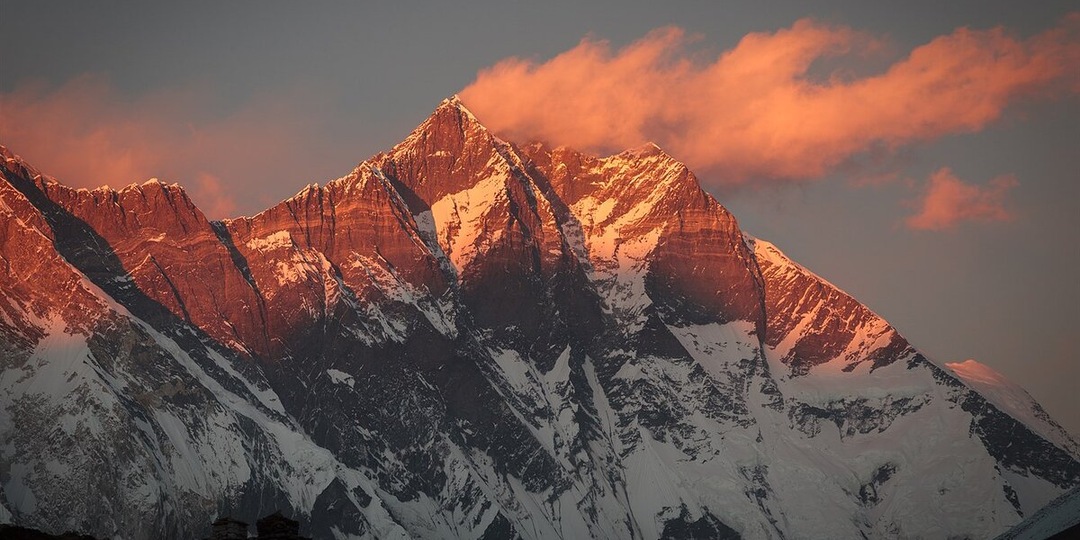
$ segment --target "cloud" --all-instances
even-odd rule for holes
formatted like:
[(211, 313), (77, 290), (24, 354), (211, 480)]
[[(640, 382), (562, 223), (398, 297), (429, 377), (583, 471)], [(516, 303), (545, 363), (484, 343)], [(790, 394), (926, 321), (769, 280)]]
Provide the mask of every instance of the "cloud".
[(917, 213), (905, 219), (905, 223), (909, 228), (917, 230), (942, 230), (954, 228), (957, 224), (967, 221), (984, 222), (1007, 221), (1013, 219), (1014, 214), (1005, 208), (1005, 200), (1009, 190), (1019, 185), (1015, 178), (1007, 175), (995, 178), (985, 188), (965, 183), (955, 176), (949, 168), (942, 168), (931, 175), (921, 199), (917, 203)]
[(185, 185), (192, 198), (211, 219), (235, 216), (237, 211), (254, 212), (272, 203), (312, 180), (303, 160), (289, 160), (288, 155), (317, 155), (318, 127), (308, 107), (310, 89), (299, 88), (274, 95), (255, 96), (237, 106), (222, 107), (211, 89), (194, 85), (184, 88), (152, 91), (134, 99), (122, 95), (101, 75), (83, 75), (56, 87), (34, 82), (21, 84), (9, 93), (0, 94), (0, 132), (3, 144), (48, 174), (73, 187), (121, 186), (155, 177)]
[[(854, 156), (883, 148), (893, 150), (908, 143), (979, 130), (1000, 117), (1007, 105), (1024, 96), (1043, 96), (1080, 91), (1080, 12), (1065, 17), (1057, 27), (1027, 39), (1017, 38), (1003, 29), (975, 30), (961, 28), (916, 48), (878, 73), (858, 77), (851, 68), (883, 48), (880, 40), (854, 30), (805, 19), (777, 32), (747, 34), (732, 50), (705, 58), (681, 28), (660, 29), (615, 52), (607, 42), (589, 39), (545, 62), (510, 57), (484, 70), (460, 93), (463, 100), (489, 128), (514, 141), (538, 140), (604, 153), (654, 141), (695, 169), (713, 172), (711, 182), (733, 184), (772, 179), (801, 180), (818, 178)], [(816, 74), (825, 63), (842, 65), (823, 77)]]
[(221, 180), (212, 174), (199, 173), (191, 189), (198, 194), (198, 198), (202, 203), (199, 208), (207, 215), (212, 216), (235, 216), (238, 208), (234, 199), (227, 191)]

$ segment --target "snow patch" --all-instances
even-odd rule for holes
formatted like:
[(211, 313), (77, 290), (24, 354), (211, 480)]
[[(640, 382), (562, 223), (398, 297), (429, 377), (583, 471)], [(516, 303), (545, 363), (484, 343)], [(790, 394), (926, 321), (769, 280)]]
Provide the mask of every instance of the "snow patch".
[(336, 369), (329, 369), (325, 372), (335, 383), (348, 385), (350, 388), (354, 387), (355, 381), (351, 375)]
[(431, 205), (432, 218), (439, 242), (460, 275), (462, 270), (501, 236), (503, 230), (497, 227), (490, 238), (483, 237), (485, 220), (495, 207), (502, 206), (508, 199), (506, 191), (507, 174), (493, 174), (467, 189), (441, 198)]
[(294, 246), (290, 232), (284, 231), (278, 231), (264, 237), (254, 238), (245, 243), (246, 247), (252, 250), (261, 251), (270, 251), (276, 249), (289, 248)]

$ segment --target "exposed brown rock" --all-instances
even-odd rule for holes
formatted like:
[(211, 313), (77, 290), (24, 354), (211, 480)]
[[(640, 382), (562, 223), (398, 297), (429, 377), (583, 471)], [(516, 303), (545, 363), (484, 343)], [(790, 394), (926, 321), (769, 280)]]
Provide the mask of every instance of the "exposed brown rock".
[(757, 241), (757, 259), (764, 280), (765, 306), (768, 319), (765, 343), (771, 347), (777, 347), (786, 339), (794, 341), (782, 361), (790, 367), (792, 375), (803, 375), (815, 366), (838, 359), (845, 362), (845, 370), (854, 369), (859, 363), (870, 361), (872, 369), (883, 366), (914, 351), (905, 339), (867, 307), (797, 264), (789, 260), (766, 242)]
[[(233, 263), (226, 248), (218, 238), (211, 225), (178, 185), (166, 185), (154, 179), (141, 185), (130, 185), (118, 191), (106, 188), (91, 190), (69, 188), (49, 178), (12, 164), (5, 165), (4, 176), (8, 186), (17, 184), (24, 197), (38, 197), (37, 205), (49, 205), (45, 212), (38, 208), (32, 211), (20, 201), (16, 207), (25, 209), (20, 215), (43, 215), (39, 219), (82, 229), (107, 244), (102, 246), (72, 245), (73, 252), (95, 249), (109, 258), (111, 262), (87, 263), (91, 279), (100, 285), (132, 283), (143, 295), (167, 309), (172, 315), (197, 327), (222, 344), (239, 351), (264, 352), (266, 344), (264, 325), (256, 294)], [(82, 239), (86, 236), (66, 234), (55, 235), (63, 240)]]

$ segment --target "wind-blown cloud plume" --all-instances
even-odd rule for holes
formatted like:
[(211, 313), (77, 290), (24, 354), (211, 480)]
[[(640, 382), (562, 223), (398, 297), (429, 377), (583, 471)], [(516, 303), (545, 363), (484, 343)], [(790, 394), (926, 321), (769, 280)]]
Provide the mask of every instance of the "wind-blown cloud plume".
[(460, 96), (486, 125), (513, 141), (536, 140), (600, 152), (618, 150), (652, 140), (695, 169), (712, 171), (710, 181), (733, 184), (762, 179), (800, 180), (817, 178), (859, 153), (876, 148), (888, 149), (949, 134), (977, 131), (1001, 116), (1004, 109), (1018, 98), (1080, 92), (1080, 13), (1073, 13), (1054, 28), (1024, 40), (1002, 29), (976, 30), (962, 28), (921, 45), (877, 74), (854, 77), (849, 70), (837, 70), (824, 77), (814, 76), (823, 61), (857, 60), (868, 51), (880, 50), (881, 41), (857, 31), (804, 19), (776, 33), (748, 33), (734, 48), (704, 62), (691, 40), (680, 28), (663, 28), (616, 52), (604, 41), (585, 39), (575, 47), (543, 63), (512, 57), (482, 71)]
[(304, 101), (288, 95), (257, 97), (219, 116), (208, 110), (214, 101), (212, 92), (194, 87), (154, 91), (136, 98), (124, 97), (102, 76), (89, 75), (76, 78), (56, 88), (37, 83), (23, 84), (10, 93), (0, 94), (0, 134), (3, 144), (49, 174), (74, 187), (121, 186), (155, 177), (184, 185), (194, 200), (211, 219), (235, 216), (235, 212), (258, 210), (304, 183), (322, 178), (309, 178), (301, 164), (280, 157), (311, 150), (317, 126), (308, 115), (291, 104)]
[(909, 228), (919, 230), (943, 230), (952, 228), (964, 221), (990, 222), (1011, 220), (1015, 216), (1005, 206), (1005, 200), (1009, 191), (1019, 184), (1014, 177), (1006, 175), (995, 178), (985, 187), (968, 184), (959, 179), (949, 168), (942, 168), (931, 175), (924, 192), (917, 203), (918, 212), (906, 219), (905, 223)]

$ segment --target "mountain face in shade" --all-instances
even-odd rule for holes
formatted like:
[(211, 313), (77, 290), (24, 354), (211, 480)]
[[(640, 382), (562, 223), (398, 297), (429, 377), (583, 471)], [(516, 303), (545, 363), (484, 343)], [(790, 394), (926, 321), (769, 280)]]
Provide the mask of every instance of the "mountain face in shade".
[(74, 190), (42, 174), (5, 149), (0, 170), (0, 521), (56, 532), (76, 530), (99, 537), (195, 538), (223, 514), (250, 522), (279, 508), (302, 522), (301, 534), (318, 538), (723, 538), (994, 537), (1080, 483), (1079, 447), (1027, 394), (977, 363), (939, 365), (924, 357), (878, 315), (768, 244), (747, 235), (686, 167), (652, 144), (604, 158), (536, 144), (519, 148), (492, 135), (459, 101), (450, 98), (402, 143), (323, 186), (314, 185), (256, 216), (209, 222), (179, 186), (153, 181), (120, 189)]

